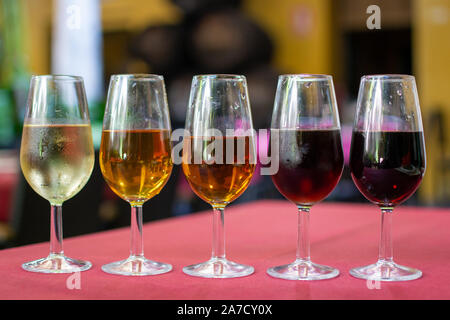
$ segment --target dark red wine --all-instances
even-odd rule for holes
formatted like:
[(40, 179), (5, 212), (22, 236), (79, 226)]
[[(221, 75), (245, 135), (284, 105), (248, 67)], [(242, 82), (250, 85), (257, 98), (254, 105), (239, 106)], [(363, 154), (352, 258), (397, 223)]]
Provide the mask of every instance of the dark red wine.
[[(279, 192), (289, 200), (299, 205), (311, 205), (324, 199), (335, 187), (339, 180), (342, 173), (344, 163), (340, 133), (337, 129), (330, 130), (277, 130), (279, 135), (279, 171), (271, 177)], [(271, 135), (272, 138), (277, 135)]]
[(370, 201), (380, 206), (394, 206), (403, 202), (411, 196), (417, 189), (422, 179), (425, 169), (425, 152), (422, 132), (404, 132), (382, 131), (365, 132), (353, 131), (352, 142), (350, 156), (350, 166), (352, 178), (357, 187), (364, 196)]

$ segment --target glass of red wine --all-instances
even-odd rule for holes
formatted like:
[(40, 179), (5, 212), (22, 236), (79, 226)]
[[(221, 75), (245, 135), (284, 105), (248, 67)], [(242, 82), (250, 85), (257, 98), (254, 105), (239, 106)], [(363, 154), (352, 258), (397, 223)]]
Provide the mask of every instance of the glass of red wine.
[(382, 281), (403, 281), (421, 278), (422, 272), (416, 269), (399, 265), (393, 261), (393, 254), (391, 229), (393, 209), (409, 198), (416, 190), (420, 184), (425, 171), (426, 162), (423, 130), (415, 77), (408, 75), (373, 75), (362, 77), (359, 91), (356, 116), (353, 130), (350, 157), (350, 167), (352, 179), (359, 190), (369, 201), (380, 207), (381, 211), (381, 232), (378, 261), (374, 264), (351, 269), (349, 274), (358, 278)]
[(270, 152), (273, 161), (278, 161), (278, 171), (271, 176), (276, 187), (283, 196), (295, 204), (298, 209), (298, 236), (296, 258), (293, 263), (269, 268), (266, 272), (273, 277), (291, 280), (316, 280), (333, 278), (339, 275), (339, 270), (332, 267), (316, 264), (311, 261), (310, 256), (309, 221), (310, 208), (318, 202), (326, 198), (336, 186), (341, 176), (344, 164), (340, 130), (340, 124), (332, 77), (328, 75), (319, 75), (300, 74), (296, 75), (283, 75), (279, 77), (272, 118)]

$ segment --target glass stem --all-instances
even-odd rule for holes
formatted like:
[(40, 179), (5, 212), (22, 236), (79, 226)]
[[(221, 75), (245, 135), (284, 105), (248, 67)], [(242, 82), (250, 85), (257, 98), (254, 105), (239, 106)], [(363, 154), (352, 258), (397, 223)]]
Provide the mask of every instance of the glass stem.
[(130, 255), (134, 257), (139, 256), (144, 256), (143, 247), (143, 232), (142, 234), (143, 216), (142, 217), (143, 210), (142, 205), (131, 205), (131, 244)]
[(379, 262), (392, 262), (393, 260), (392, 232), (392, 219), (393, 207), (380, 208), (382, 213), (381, 218), (381, 233), (379, 251)]
[(310, 206), (298, 206), (298, 236), (296, 258), (296, 262), (310, 262), (310, 249), (309, 226), (309, 222)]
[(224, 207), (213, 207), (213, 234), (212, 255), (212, 259), (222, 258), (223, 260), (225, 257), (225, 245), (224, 222)]
[(56, 204), (51, 204), (50, 239), (50, 255), (63, 255), (63, 240), (62, 219), (62, 204), (54, 205)]

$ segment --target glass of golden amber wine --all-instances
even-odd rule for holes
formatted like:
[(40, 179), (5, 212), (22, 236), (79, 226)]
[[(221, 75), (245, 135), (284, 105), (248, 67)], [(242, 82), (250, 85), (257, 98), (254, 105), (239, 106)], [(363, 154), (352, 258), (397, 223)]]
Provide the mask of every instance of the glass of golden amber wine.
[(108, 273), (121, 275), (138, 276), (161, 274), (172, 270), (172, 265), (145, 259), (143, 249), (142, 220), (143, 204), (161, 191), (169, 178), (172, 170), (170, 134), (170, 121), (163, 77), (158, 75), (138, 74), (134, 75), (115, 75), (111, 77), (104, 119), (100, 151), (100, 165), (103, 176), (110, 188), (120, 197), (131, 204), (131, 246), (130, 255), (127, 259), (102, 266), (102, 270)]
[(210, 278), (229, 278), (246, 276), (254, 273), (254, 268), (227, 260), (225, 256), (224, 215), (225, 206), (240, 196), (248, 186), (255, 168), (256, 156), (253, 127), (245, 77), (237, 75), (201, 75), (193, 78), (189, 105), (187, 115), (183, 145), (182, 167), (185, 175), (193, 191), (202, 199), (213, 207), (213, 234), (212, 257), (208, 261), (182, 268), (187, 275)]
[(68, 273), (88, 270), (91, 266), (91, 262), (65, 257), (63, 249), (62, 212), (62, 202), (73, 197), (85, 186), (91, 174), (94, 164), (94, 152), (90, 122), (83, 81), (82, 77), (59, 75), (32, 76), (25, 116), (20, 153), (20, 164), (25, 178), (34, 191), (51, 203), (50, 252), (48, 257), (22, 264), (23, 269), (34, 272), (49, 273)]

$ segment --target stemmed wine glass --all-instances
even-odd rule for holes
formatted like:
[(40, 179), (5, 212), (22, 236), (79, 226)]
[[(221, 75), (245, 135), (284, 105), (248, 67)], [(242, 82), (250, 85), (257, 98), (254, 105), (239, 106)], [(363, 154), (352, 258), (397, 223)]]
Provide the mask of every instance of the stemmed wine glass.
[(182, 269), (188, 275), (211, 278), (229, 278), (246, 276), (254, 272), (254, 268), (227, 260), (225, 256), (224, 215), (225, 207), (241, 195), (250, 183), (255, 167), (256, 159), (253, 127), (248, 96), (246, 78), (239, 75), (200, 75), (193, 78), (185, 128), (186, 132), (183, 142), (182, 168), (191, 187), (197, 195), (213, 207), (213, 242), (211, 259), (205, 262), (185, 267)]
[(91, 266), (91, 262), (65, 257), (63, 250), (62, 212), (62, 203), (71, 198), (85, 186), (91, 174), (94, 164), (94, 152), (91, 128), (83, 81), (81, 77), (65, 75), (45, 75), (32, 77), (25, 115), (20, 152), (20, 164), (25, 178), (34, 191), (50, 202), (51, 208), (50, 243), (50, 253), (48, 257), (22, 264), (23, 269), (34, 272), (49, 273), (68, 273), (88, 270)]
[(103, 176), (110, 187), (115, 193), (131, 205), (131, 246), (130, 255), (127, 259), (102, 266), (102, 270), (108, 273), (122, 275), (138, 276), (159, 274), (169, 272), (173, 267), (169, 264), (152, 261), (144, 257), (143, 246), (142, 224), (143, 204), (161, 191), (169, 178), (172, 170), (171, 149), (171, 127), (163, 77), (158, 75), (141, 74), (129, 75), (112, 75), (110, 82), (104, 118), (100, 152), (100, 165)]
[(344, 163), (340, 132), (340, 123), (332, 79), (330, 75), (293, 74), (295, 75), (281, 75), (279, 78), (272, 119), (270, 138), (272, 161), (278, 161), (279, 165), (278, 171), (272, 175), (273, 182), (282, 195), (295, 204), (298, 209), (298, 238), (296, 259), (293, 263), (269, 268), (266, 272), (273, 277), (291, 280), (316, 280), (336, 277), (339, 273), (338, 269), (313, 263), (310, 258), (309, 221), (310, 210), (313, 205), (327, 197), (337, 184), (341, 176)]
[(393, 209), (409, 198), (416, 190), (420, 184), (424, 174), (426, 165), (424, 137), (418, 96), (414, 77), (409, 75), (375, 75), (362, 77), (358, 96), (357, 109), (352, 138), (350, 158), (350, 166), (352, 178), (359, 191), (370, 201), (381, 208), (381, 236), (378, 261), (374, 264), (351, 269), (350, 273), (353, 277), (382, 281), (401, 281), (417, 279), (422, 275), (422, 271), (396, 264), (393, 260), (392, 238), (391, 229)]

